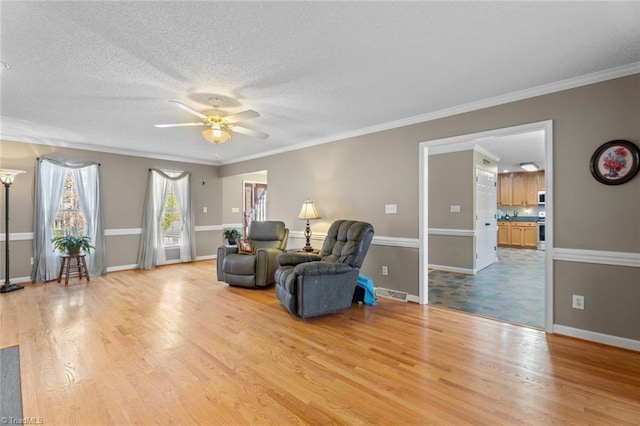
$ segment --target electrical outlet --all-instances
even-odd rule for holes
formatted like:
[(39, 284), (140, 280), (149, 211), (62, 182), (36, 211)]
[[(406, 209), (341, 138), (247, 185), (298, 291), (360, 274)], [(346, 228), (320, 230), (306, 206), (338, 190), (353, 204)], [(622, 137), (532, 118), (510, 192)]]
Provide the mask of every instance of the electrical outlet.
[(388, 266), (383, 265), (382, 268), (382, 275), (387, 276), (388, 274)]
[(203, 213), (207, 213), (208, 212), (208, 208), (207, 207), (203, 207)]
[(30, 264), (33, 265), (34, 265), (34, 257), (31, 257), (30, 260)]
[(397, 212), (397, 205), (395, 204), (389, 204), (385, 205), (385, 213), (388, 214), (396, 214)]
[(573, 308), (583, 310), (584, 308), (584, 296), (578, 295), (573, 295), (572, 304), (572, 306)]

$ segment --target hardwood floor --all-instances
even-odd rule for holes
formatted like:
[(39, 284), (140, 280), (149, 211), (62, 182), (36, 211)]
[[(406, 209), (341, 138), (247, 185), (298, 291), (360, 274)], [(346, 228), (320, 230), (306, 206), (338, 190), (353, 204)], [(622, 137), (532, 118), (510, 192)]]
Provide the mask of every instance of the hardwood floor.
[(0, 296), (0, 348), (20, 344), (23, 411), (26, 418), (39, 418), (47, 425), (94, 424), (472, 424), (640, 424), (640, 353), (553, 335), (440, 308), (380, 299), (377, 307), (355, 306), (339, 314), (303, 321), (288, 314), (275, 297), (273, 289), (254, 291), (229, 287), (216, 281), (214, 260), (182, 265), (170, 265), (151, 271), (123, 271), (87, 281), (72, 280), (66, 288), (62, 283), (26, 284), (25, 289)]

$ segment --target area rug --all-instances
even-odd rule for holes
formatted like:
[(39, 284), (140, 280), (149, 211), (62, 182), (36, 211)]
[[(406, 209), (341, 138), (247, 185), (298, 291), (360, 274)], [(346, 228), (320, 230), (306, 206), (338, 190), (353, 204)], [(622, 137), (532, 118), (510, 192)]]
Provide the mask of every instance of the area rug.
[(0, 420), (4, 424), (14, 424), (14, 422), (21, 422), (23, 417), (22, 408), (20, 373), (19, 346), (13, 346), (6, 348), (0, 349)]

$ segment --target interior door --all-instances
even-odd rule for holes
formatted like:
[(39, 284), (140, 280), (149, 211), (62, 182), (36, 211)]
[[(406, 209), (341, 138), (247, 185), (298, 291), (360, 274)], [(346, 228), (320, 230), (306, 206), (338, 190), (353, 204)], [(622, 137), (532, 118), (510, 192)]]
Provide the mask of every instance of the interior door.
[(475, 226), (476, 236), (475, 253), (476, 251), (475, 268), (476, 272), (488, 266), (497, 261), (497, 203), (496, 174), (480, 168), (476, 168), (476, 222)]

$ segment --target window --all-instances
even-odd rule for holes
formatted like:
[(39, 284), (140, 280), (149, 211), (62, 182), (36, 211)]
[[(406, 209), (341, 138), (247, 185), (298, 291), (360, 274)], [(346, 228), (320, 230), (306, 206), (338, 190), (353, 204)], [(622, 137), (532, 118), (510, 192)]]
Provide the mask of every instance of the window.
[(80, 202), (73, 174), (71, 170), (67, 169), (65, 173), (64, 182), (61, 198), (57, 214), (53, 223), (53, 234), (55, 237), (63, 235), (72, 235), (81, 236), (86, 234), (86, 222), (83, 214), (80, 208)]
[(182, 225), (182, 221), (176, 195), (174, 182), (169, 180), (168, 190), (161, 220), (161, 226), (163, 246), (166, 247), (179, 246), (181, 242)]

